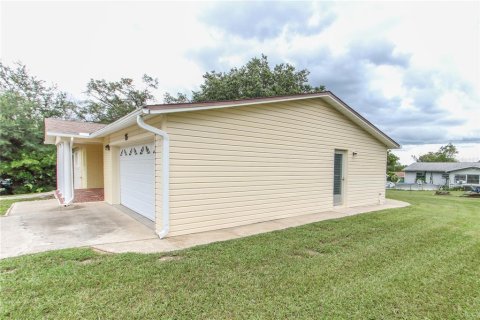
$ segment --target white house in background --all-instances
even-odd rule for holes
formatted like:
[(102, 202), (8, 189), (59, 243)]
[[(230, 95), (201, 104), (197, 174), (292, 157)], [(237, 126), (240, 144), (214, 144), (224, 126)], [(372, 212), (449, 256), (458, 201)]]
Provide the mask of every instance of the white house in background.
[(410, 165), (404, 169), (405, 173), (405, 183), (417, 183), (418, 180), (421, 180), (428, 184), (439, 185), (457, 186), (464, 185), (480, 185), (480, 162), (417, 162)]

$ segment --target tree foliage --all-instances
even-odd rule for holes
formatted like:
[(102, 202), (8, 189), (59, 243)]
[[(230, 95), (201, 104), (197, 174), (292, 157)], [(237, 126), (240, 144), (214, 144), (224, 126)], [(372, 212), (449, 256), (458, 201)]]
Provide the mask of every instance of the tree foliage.
[(43, 144), (43, 125), (45, 117), (57, 117), (68, 118), (74, 116), (74, 104), (67, 99), (67, 94), (58, 90), (55, 86), (47, 86), (45, 82), (29, 75), (25, 66), (17, 63), (12, 68), (0, 63), (0, 178), (11, 178), (14, 183), (13, 187), (16, 192), (34, 192), (53, 188), (55, 184), (55, 157), (54, 146)]
[(458, 150), (457, 149), (453, 144), (450, 143), (444, 146), (441, 146), (437, 152), (429, 152), (418, 157), (414, 156), (412, 156), (416, 162), (457, 162), (456, 155), (458, 154)]
[[(271, 68), (266, 55), (262, 55), (261, 58), (253, 58), (244, 65), (238, 68), (233, 68), (227, 72), (217, 72), (213, 71), (205, 73), (203, 77), (205, 81), (200, 86), (200, 91), (193, 91), (191, 101), (194, 102), (211, 101), (266, 97), (281, 95), (285, 95), (320, 92), (325, 90), (325, 86), (320, 86), (316, 87), (309, 84), (308, 79), (309, 71), (305, 69), (297, 71), (295, 67), (287, 63), (278, 64)], [(165, 103), (178, 103), (187, 102), (188, 100), (185, 94), (179, 94), (175, 97), (169, 94), (165, 94), (164, 99)]]
[[(153, 91), (158, 88), (158, 80), (147, 75), (143, 76), (141, 86), (137, 85), (132, 78), (122, 78), (118, 81), (97, 80), (92, 79), (88, 82), (86, 92), (87, 99), (83, 101), (74, 101), (65, 93), (53, 85), (49, 85), (29, 74), (26, 66), (18, 63), (10, 67), (0, 63), (0, 178), (12, 178), (17, 192), (25, 192), (40, 191), (53, 188), (55, 184), (55, 146), (43, 145), (44, 118), (49, 117), (68, 119), (78, 119), (103, 123), (110, 123), (139, 108), (155, 100)], [(175, 96), (165, 93), (164, 101), (168, 103), (178, 103), (265, 97), (283, 95), (320, 92), (324, 90), (323, 86), (314, 87), (308, 83), (309, 70), (299, 70), (287, 63), (278, 64), (271, 68), (265, 55), (260, 58), (253, 58), (244, 65), (226, 72), (208, 72), (203, 76), (204, 80), (198, 91), (193, 91), (191, 99), (185, 94), (179, 93)]]
[(389, 149), (387, 152), (387, 167), (386, 167), (388, 179), (390, 181), (397, 182), (398, 178), (395, 173), (400, 171), (404, 169), (405, 166), (400, 163), (399, 160), (400, 158), (393, 153)]
[(164, 94), (164, 99), (163, 97), (164, 103), (170, 103), (175, 104), (182, 103), (186, 103), (190, 102), (186, 94), (182, 93), (177, 93), (177, 96), (174, 96), (167, 92), (167, 93)]
[(49, 86), (43, 81), (34, 76), (29, 75), (26, 66), (20, 63), (15, 63), (11, 68), (0, 62), (0, 93), (14, 93), (20, 97), (31, 103), (30, 114), (29, 116), (43, 122), (43, 117), (56, 117), (66, 119), (72, 119), (76, 117), (75, 110), (75, 105), (68, 97), (67, 93), (61, 91), (54, 85)]
[(87, 93), (88, 99), (82, 103), (78, 116), (85, 120), (101, 123), (110, 123), (135, 110), (142, 107), (149, 102), (154, 100), (154, 96), (152, 90), (158, 88), (158, 80), (145, 74), (142, 79), (143, 84), (143, 88), (137, 88), (134, 83), (133, 79), (127, 78), (122, 78), (118, 81), (114, 81), (110, 82), (103, 79), (99, 80), (91, 79), (87, 85)]

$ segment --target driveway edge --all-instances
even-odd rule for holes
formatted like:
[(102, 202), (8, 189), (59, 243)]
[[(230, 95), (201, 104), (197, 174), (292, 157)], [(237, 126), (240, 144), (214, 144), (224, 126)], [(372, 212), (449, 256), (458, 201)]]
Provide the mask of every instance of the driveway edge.
[(3, 216), (3, 217), (7, 217), (13, 209), (13, 208), (16, 203), (15, 201), (14, 204), (13, 202), (9, 208), (8, 208), (6, 212)]

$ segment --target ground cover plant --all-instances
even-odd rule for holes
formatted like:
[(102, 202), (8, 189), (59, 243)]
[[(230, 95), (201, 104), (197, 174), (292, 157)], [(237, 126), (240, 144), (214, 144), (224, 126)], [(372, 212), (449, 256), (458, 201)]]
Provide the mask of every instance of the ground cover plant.
[(139, 319), (221, 319), (308, 318), (383, 319), (393, 318), (412, 319), (480, 319), (480, 200), (458, 197), (459, 192), (448, 196), (436, 196), (431, 192), (388, 191), (388, 197), (412, 203), (410, 207), (381, 211), (311, 224), (295, 228), (163, 254), (102, 254), (89, 249), (70, 249), (1, 260), (0, 318), (65, 318), (106, 319), (134, 318)]

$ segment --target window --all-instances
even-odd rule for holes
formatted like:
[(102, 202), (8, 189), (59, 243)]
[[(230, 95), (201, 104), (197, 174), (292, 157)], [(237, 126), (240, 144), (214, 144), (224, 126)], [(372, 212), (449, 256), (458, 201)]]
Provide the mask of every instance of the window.
[(467, 175), (467, 183), (470, 184), (479, 184), (480, 182), (480, 175), (469, 175), (471, 174)]
[(460, 184), (465, 183), (467, 179), (466, 180), (466, 175), (455, 175), (454, 180), (455, 184)]
[(423, 181), (423, 182), (427, 181), (425, 179), (425, 174), (426, 176), (425, 172), (416, 172), (416, 180), (417, 182), (419, 181)]

